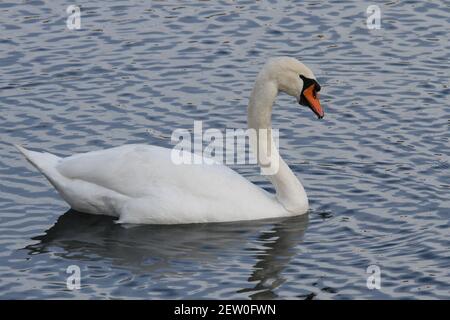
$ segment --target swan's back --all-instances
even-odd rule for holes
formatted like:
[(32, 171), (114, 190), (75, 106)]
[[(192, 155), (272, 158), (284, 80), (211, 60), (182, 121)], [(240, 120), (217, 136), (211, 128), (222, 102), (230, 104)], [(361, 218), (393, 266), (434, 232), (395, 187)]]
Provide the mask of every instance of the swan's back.
[(103, 186), (125, 195), (132, 197), (144, 196), (152, 189), (165, 188), (169, 186), (182, 188), (190, 187), (189, 191), (201, 195), (211, 194), (210, 190), (204, 190), (211, 188), (218, 191), (224, 186), (239, 182), (242, 187), (253, 188), (253, 184), (236, 173), (232, 169), (220, 164), (209, 165), (203, 164), (175, 164), (171, 159), (171, 150), (157, 146), (137, 145), (126, 145), (105, 150), (89, 152), (62, 159), (57, 166), (58, 171), (68, 178), (79, 179)]

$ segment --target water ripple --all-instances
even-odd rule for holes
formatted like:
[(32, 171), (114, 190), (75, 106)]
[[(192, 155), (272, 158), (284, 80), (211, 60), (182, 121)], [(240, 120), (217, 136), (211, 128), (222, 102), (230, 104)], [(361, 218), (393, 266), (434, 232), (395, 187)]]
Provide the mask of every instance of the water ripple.
[[(250, 299), (449, 298), (449, 191), (450, 187), (449, 118), (449, 5), (444, 1), (385, 2), (382, 6), (382, 30), (367, 30), (364, 4), (351, 1), (327, 2), (307, 1), (302, 3), (238, 1), (197, 2), (181, 1), (152, 2), (138, 1), (92, 2), (79, 0), (82, 10), (82, 29), (77, 31), (66, 30), (65, 1), (22, 3), (18, 1), (0, 2), (1, 37), (0, 42), (0, 121), (0, 249), (0, 298), (139, 298), (239, 298)], [(273, 124), (281, 130), (281, 153), (304, 183), (311, 202), (311, 212), (306, 217), (245, 223), (162, 227), (146, 226), (127, 228), (115, 225), (110, 218), (90, 216), (70, 211), (41, 175), (29, 167), (10, 144), (19, 143), (64, 155), (131, 143), (149, 143), (168, 147), (173, 128), (192, 128), (194, 120), (203, 120), (206, 127), (244, 128), (247, 99), (256, 74), (268, 56), (293, 55), (312, 67), (323, 87), (321, 98), (327, 114), (321, 122), (286, 96), (280, 96), (274, 109)], [(75, 263), (82, 271), (82, 290), (69, 291), (66, 287), (66, 268)], [(373, 263), (382, 270), (382, 290), (366, 289), (366, 267)], [(273, 189), (254, 167), (235, 168), (263, 188)]]

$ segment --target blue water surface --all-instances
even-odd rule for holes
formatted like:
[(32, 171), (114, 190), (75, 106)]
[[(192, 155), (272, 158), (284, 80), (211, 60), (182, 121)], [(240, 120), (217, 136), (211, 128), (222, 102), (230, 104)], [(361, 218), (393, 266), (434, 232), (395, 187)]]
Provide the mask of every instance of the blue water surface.
[[(361, 1), (75, 1), (81, 8), (81, 30), (69, 30), (66, 25), (68, 1), (5, 1), (0, 2), (0, 299), (68, 298), (125, 299), (237, 298), (250, 299), (429, 299), (450, 298), (450, 153), (449, 149), (450, 103), (450, 44), (450, 1), (380, 1), (381, 29), (369, 30), (366, 24), (368, 3)], [(255, 222), (174, 226), (119, 226), (110, 218), (72, 212), (47, 181), (21, 157), (11, 144), (18, 143), (62, 156), (130, 143), (143, 143), (171, 147), (170, 135), (175, 128), (192, 129), (194, 121), (202, 121), (205, 128), (246, 128), (246, 105), (256, 74), (269, 57), (284, 55), (296, 57), (312, 68), (322, 86), (321, 99), (326, 115), (320, 122), (308, 109), (298, 105), (292, 97), (280, 96), (274, 108), (273, 126), (280, 129), (280, 152), (303, 183), (312, 204), (308, 216)], [(273, 188), (254, 166), (235, 166), (236, 170), (269, 191)], [(68, 266), (75, 265), (81, 269), (81, 289), (69, 290), (66, 285)], [(381, 270), (381, 289), (367, 288), (367, 266), (376, 264)]]

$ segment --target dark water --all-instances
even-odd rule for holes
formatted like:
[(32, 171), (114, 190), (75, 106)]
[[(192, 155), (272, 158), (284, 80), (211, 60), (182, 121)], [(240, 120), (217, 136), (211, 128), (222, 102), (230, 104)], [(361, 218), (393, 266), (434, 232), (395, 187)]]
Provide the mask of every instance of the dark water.
[[(366, 5), (362, 2), (270, 1), (175, 2), (171, 1), (76, 1), (82, 7), (81, 30), (71, 31), (66, 28), (66, 1), (4, 1), (0, 2), (0, 298), (273, 298), (277, 299), (420, 298), (450, 298), (450, 249), (450, 155), (449, 146), (450, 104), (449, 59), (450, 1), (394, 1), (381, 3), (381, 30), (366, 29)], [(289, 55), (299, 58), (314, 70), (322, 86), (322, 102), (327, 116), (321, 122), (287, 96), (280, 96), (274, 111), (274, 126), (281, 129), (281, 153), (305, 185), (312, 206), (308, 216), (281, 220), (189, 226), (118, 226), (109, 218), (72, 213), (48, 183), (10, 145), (17, 142), (31, 148), (44, 149), (62, 156), (129, 143), (145, 143), (171, 147), (169, 136), (175, 128), (192, 128), (194, 120), (204, 120), (204, 126), (219, 128), (245, 128), (247, 100), (256, 74), (269, 56)], [(81, 290), (66, 289), (66, 267), (77, 264), (81, 269)], [(373, 263), (381, 268), (381, 289), (368, 290), (366, 268)], [(272, 187), (252, 166), (235, 168), (263, 188)]]

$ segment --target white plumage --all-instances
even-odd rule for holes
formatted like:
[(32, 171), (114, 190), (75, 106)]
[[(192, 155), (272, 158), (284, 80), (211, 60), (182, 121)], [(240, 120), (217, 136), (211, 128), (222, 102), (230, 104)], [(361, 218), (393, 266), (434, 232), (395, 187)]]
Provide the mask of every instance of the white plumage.
[[(154, 146), (134, 144), (74, 155), (66, 158), (60, 158), (52, 154), (30, 151), (20, 146), (16, 146), (31, 163), (42, 172), (69, 205), (75, 210), (88, 213), (110, 215), (119, 218), (118, 223), (160, 224), (219, 222), (258, 219), (304, 214), (308, 208), (308, 201), (303, 187), (280, 156), (280, 168), (276, 174), (269, 177), (277, 191), (276, 195), (271, 194), (252, 183), (231, 169), (221, 164), (174, 164), (171, 159), (171, 149)], [(269, 128), (272, 104), (279, 89), (299, 98), (303, 84), (298, 75), (314, 77), (311, 71), (297, 60), (290, 58), (274, 58), (268, 62), (258, 76), (249, 104), (249, 128)]]

